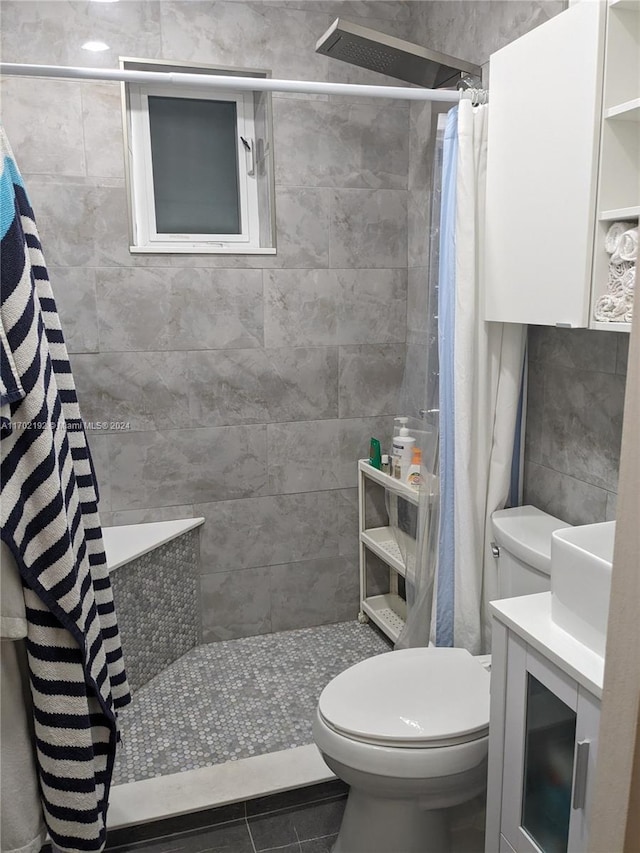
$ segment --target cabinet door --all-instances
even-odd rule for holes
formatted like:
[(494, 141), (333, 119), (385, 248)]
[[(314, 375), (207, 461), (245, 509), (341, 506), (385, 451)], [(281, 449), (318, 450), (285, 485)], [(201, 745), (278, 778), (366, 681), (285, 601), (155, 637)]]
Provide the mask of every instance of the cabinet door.
[(600, 710), (600, 701), (582, 688), (578, 688), (578, 700), (576, 738), (576, 759), (574, 767), (574, 774), (572, 798), (572, 814), (569, 844), (569, 851), (588, 851), (588, 832), (596, 764)]
[(583, 0), (491, 56), (490, 69), (490, 100), (487, 175), (485, 320), (583, 327), (588, 326), (600, 118), (601, 113), (605, 3)]
[(569, 843), (572, 809), (572, 793), (578, 705), (578, 689), (575, 682), (516, 638), (509, 637), (502, 814), (502, 833), (517, 853), (579, 853)]

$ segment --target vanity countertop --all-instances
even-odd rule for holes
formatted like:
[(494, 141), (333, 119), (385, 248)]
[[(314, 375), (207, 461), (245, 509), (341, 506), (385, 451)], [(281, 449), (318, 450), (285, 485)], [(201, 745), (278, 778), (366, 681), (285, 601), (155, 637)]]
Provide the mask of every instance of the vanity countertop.
[(592, 651), (554, 623), (551, 618), (551, 592), (536, 594), (495, 601), (490, 604), (491, 614), (509, 629), (542, 654), (597, 698), (601, 698), (604, 672), (604, 658)]

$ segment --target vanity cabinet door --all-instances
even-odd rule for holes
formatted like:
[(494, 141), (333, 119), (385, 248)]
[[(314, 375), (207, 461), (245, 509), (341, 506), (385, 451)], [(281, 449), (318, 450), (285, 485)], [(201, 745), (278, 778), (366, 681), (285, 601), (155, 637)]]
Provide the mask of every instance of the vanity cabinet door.
[(597, 168), (602, 96), (605, 3), (579, 2), (490, 56), (490, 97), (487, 160), (485, 319), (493, 321), (585, 327), (589, 321), (592, 255), (596, 206)]
[(516, 638), (509, 637), (501, 833), (517, 853), (581, 853), (587, 850), (587, 832), (590, 772), (594, 765), (599, 710), (597, 700), (580, 690), (575, 681)]

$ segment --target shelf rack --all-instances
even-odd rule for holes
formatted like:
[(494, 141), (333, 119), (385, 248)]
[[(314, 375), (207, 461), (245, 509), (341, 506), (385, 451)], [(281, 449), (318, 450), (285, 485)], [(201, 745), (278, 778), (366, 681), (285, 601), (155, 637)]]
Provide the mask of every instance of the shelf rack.
[(590, 328), (629, 333), (632, 324), (624, 322), (606, 322), (595, 320), (593, 314), (597, 300), (607, 291), (609, 257), (604, 248), (605, 236), (611, 223), (617, 221), (637, 222), (640, 214), (640, 2), (636, 0), (608, 0), (605, 54), (605, 71), (603, 85), (603, 114), (600, 150), (598, 194), (598, 214), (594, 238), (592, 298)]
[[(406, 621), (407, 609), (405, 601), (399, 593), (398, 578), (406, 578), (407, 569), (397, 535), (405, 535), (407, 540), (405, 552), (410, 555), (412, 539), (406, 534), (402, 534), (396, 526), (366, 527), (366, 480), (378, 484), (391, 496), (390, 516), (397, 515), (397, 501), (400, 497), (415, 507), (419, 505), (420, 491), (371, 466), (367, 460), (359, 460), (358, 466), (360, 577), (360, 621), (370, 620), (392, 640), (397, 641)], [(389, 593), (367, 595), (367, 551), (375, 554), (389, 569)]]

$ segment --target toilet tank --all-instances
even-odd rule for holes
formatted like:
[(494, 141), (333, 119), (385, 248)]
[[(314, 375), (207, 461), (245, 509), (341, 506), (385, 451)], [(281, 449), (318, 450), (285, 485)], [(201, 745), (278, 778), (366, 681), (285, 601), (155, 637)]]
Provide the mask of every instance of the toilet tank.
[(552, 532), (571, 525), (532, 506), (523, 506), (494, 512), (492, 518), (494, 554), (497, 560), (498, 574), (498, 598), (507, 598), (550, 591), (551, 549)]

